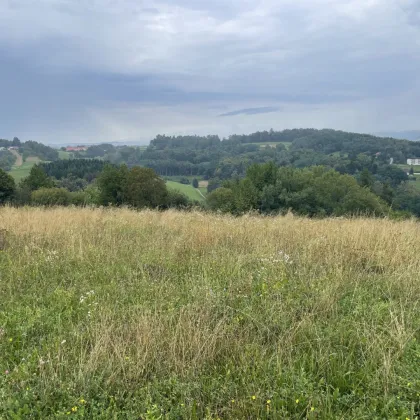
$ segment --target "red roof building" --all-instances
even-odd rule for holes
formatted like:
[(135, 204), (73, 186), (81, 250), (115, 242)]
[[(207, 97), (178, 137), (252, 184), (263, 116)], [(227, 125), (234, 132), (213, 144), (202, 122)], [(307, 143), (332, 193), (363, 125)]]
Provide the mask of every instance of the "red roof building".
[(70, 146), (65, 148), (67, 152), (86, 151), (87, 149), (87, 147), (85, 146), (78, 146), (74, 147)]

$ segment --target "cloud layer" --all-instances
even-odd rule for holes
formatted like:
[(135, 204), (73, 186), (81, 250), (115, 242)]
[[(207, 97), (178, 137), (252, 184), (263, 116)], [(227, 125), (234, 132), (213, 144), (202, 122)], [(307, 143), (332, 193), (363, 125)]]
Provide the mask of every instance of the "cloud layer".
[(0, 105), (0, 137), (18, 136), (47, 142), (139, 140), (147, 141), (158, 133), (218, 133), (222, 135), (273, 128), (278, 129), (294, 127), (330, 127), (358, 131), (380, 131), (418, 128), (420, 48), (420, 4), (413, 0), (204, 0), (141, 1), (129, 0), (4, 0), (0, 4), (0, 89), (3, 99)]

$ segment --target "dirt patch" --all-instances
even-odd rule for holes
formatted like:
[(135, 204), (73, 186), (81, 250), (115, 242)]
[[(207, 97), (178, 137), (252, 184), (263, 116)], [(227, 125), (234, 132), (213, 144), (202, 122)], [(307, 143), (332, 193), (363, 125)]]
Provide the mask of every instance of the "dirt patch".
[(202, 188), (206, 188), (208, 187), (208, 183), (210, 183), (206, 180), (201, 180), (203, 181), (199, 181), (199, 187)]
[(11, 153), (16, 156), (16, 161), (14, 165), (15, 166), (20, 167), (18, 166), (22, 166), (23, 162), (23, 159), (21, 155), (15, 150), (10, 150)]

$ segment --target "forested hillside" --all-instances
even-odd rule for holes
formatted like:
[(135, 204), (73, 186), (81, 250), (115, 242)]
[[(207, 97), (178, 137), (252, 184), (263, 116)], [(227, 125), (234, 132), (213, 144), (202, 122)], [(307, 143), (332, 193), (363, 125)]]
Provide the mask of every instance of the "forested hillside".
[[(39, 203), (55, 204), (128, 205), (138, 207), (186, 207), (195, 200), (180, 193), (184, 184), (188, 184), (195, 196), (204, 201), (204, 193), (209, 193), (204, 206), (209, 209), (240, 214), (250, 211), (265, 213), (283, 213), (289, 210), (302, 215), (315, 216), (343, 215), (360, 213), (378, 216), (392, 215), (396, 217), (413, 215), (420, 216), (420, 194), (413, 168), (408, 175), (408, 169), (397, 165), (406, 163), (406, 158), (420, 156), (420, 143), (331, 130), (296, 129), (277, 132), (272, 130), (245, 135), (233, 135), (222, 140), (217, 136), (157, 136), (148, 147), (116, 146), (109, 144), (94, 145), (83, 151), (73, 153), (73, 158), (68, 160), (55, 160), (55, 150), (35, 142), (22, 143), (16, 138), (4, 145), (14, 144), (23, 153), (37, 154), (50, 162), (39, 163), (17, 187), (13, 199), (17, 204)], [(155, 180), (157, 175), (171, 182), (166, 185)], [(159, 188), (150, 187), (149, 183), (159, 184)]]
[(58, 159), (59, 157), (58, 151), (55, 149), (38, 142), (30, 140), (25, 142), (21, 142), (16, 136), (12, 141), (4, 139), (0, 139), (0, 148), (18, 147), (18, 152), (22, 155), (24, 160), (30, 156), (37, 157), (41, 160), (48, 161), (53, 161)]
[(126, 146), (116, 147), (108, 144), (91, 146), (86, 152), (75, 153), (75, 157), (98, 157), (116, 164), (140, 165), (152, 168), (161, 176), (199, 176), (205, 179), (217, 178), (221, 180), (245, 176), (246, 170), (251, 164), (272, 161), (279, 166), (292, 166), (300, 168), (316, 165), (324, 165), (344, 173), (353, 174), (364, 167), (370, 161), (369, 166), (388, 164), (392, 157), (395, 163), (405, 163), (407, 158), (420, 156), (420, 143), (333, 130), (295, 129), (276, 132), (272, 130), (245, 135), (233, 135), (221, 140), (217, 135), (201, 136), (166, 136), (158, 135), (146, 149)]

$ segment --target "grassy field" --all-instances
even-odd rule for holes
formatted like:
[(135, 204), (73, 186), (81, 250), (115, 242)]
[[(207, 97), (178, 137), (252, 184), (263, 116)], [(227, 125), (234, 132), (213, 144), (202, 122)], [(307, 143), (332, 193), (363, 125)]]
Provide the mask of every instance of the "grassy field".
[(414, 186), (418, 189), (420, 189), (420, 175), (416, 175), (416, 180), (414, 181), (409, 181), (409, 185), (413, 185)]
[(37, 158), (33, 159), (29, 157), (21, 166), (15, 166), (11, 168), (13, 169), (9, 172), (15, 180), (17, 182), (26, 177), (29, 175), (31, 168), (40, 160)]
[(178, 190), (186, 195), (187, 195), (190, 200), (200, 201), (204, 201), (204, 197), (191, 185), (182, 184), (177, 182), (171, 181), (166, 181), (166, 184), (169, 189)]
[(261, 148), (264, 147), (269, 146), (274, 148), (279, 144), (281, 144), (285, 146), (287, 150), (291, 145), (293, 143), (289, 142), (258, 142), (254, 143), (246, 143), (260, 146)]
[(177, 182), (182, 178), (188, 179), (191, 183), (194, 179), (200, 180), (199, 181), (203, 178), (200, 176), (164, 176), (162, 177), (166, 180)]
[(415, 173), (420, 173), (420, 166), (416, 165), (410, 165), (402, 164), (398, 164), (394, 166), (397, 166), (403, 170), (407, 172), (409, 171), (412, 166)]
[(70, 159), (73, 155), (73, 153), (65, 151), (60, 150), (58, 151), (59, 155), (59, 159), (66, 160)]
[(79, 209), (1, 208), (0, 229), (7, 229), (1, 240), (0, 319), (0, 419), (59, 419), (63, 418), (118, 419), (416, 419), (420, 410), (420, 264), (417, 248), (420, 226), (414, 221), (394, 222), (383, 220), (309, 220), (290, 216), (269, 218), (247, 216), (240, 218), (194, 213)]

